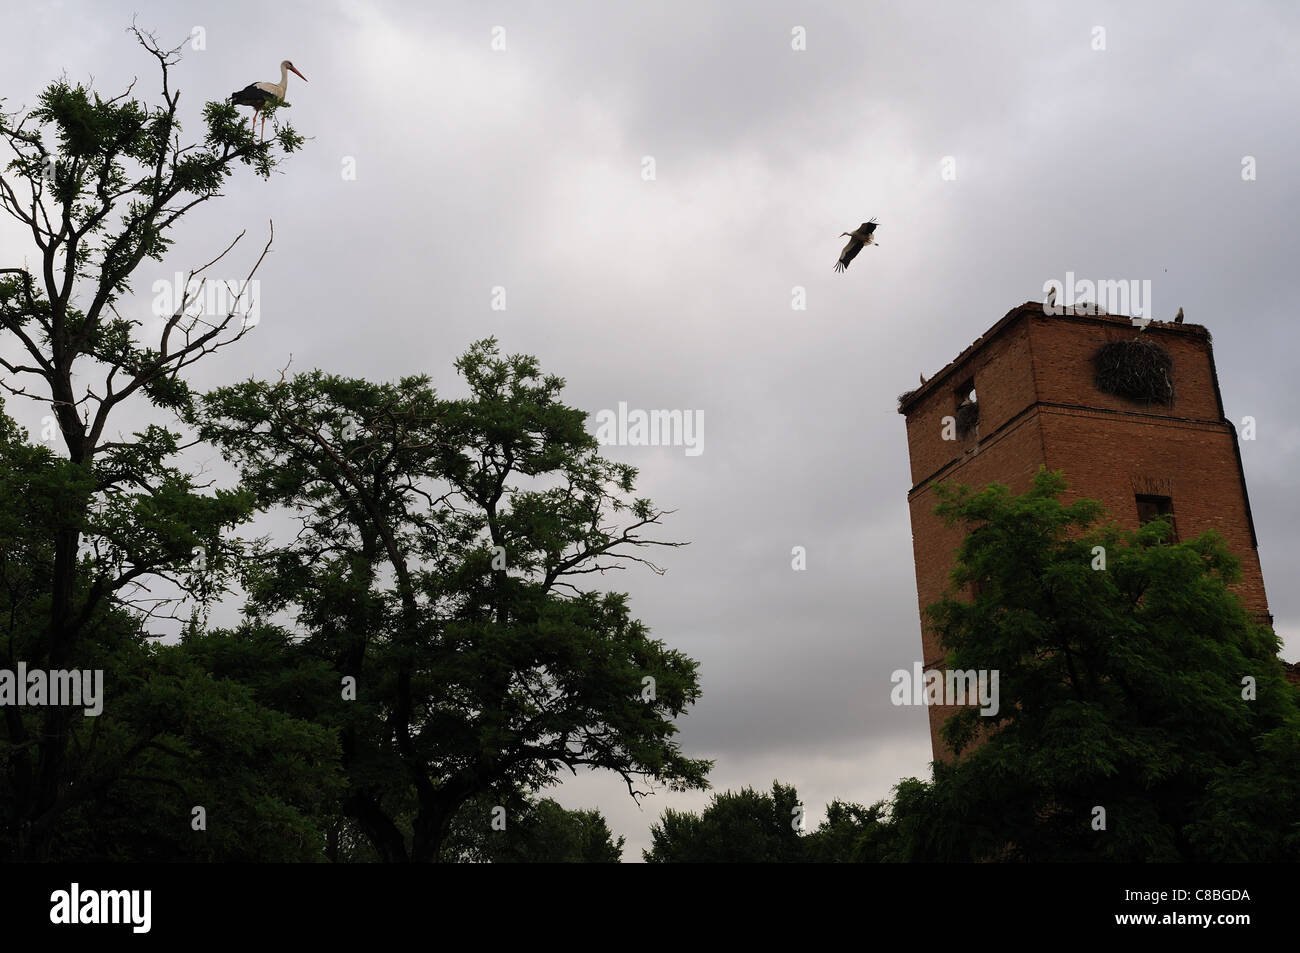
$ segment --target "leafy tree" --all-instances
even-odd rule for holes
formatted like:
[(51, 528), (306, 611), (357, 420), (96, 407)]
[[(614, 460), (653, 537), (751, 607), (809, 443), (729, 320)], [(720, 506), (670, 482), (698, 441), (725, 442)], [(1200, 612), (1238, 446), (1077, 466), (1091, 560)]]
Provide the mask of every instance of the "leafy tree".
[[(212, 199), (241, 163), (267, 176), (281, 154), (295, 151), (303, 141), (288, 125), (278, 124), (273, 139), (258, 144), (228, 103), (205, 105), (203, 143), (182, 145), (178, 92), (170, 83), (178, 51), (161, 49), (153, 38), (133, 28), (134, 36), (159, 65), (161, 102), (150, 106), (127, 91), (106, 99), (89, 87), (58, 81), (44, 90), (36, 108), (25, 114), (0, 114), (0, 138), (13, 156), (0, 173), (0, 207), (32, 240), (34, 265), (0, 266), (0, 327), (5, 345), (0, 386), (7, 394), (47, 405), (63, 454), (21, 447), (11, 431), (5, 448), (14, 510), (6, 514), (5, 597), (10, 605), (8, 659), (47, 669), (112, 668), (104, 654), (144, 639), (143, 620), (169, 613), (177, 600), (151, 593), (161, 583), (202, 601), (219, 586), (229, 559), (222, 532), (250, 514), (247, 495), (206, 489), (175, 462), (185, 443), (179, 433), (156, 423), (126, 437), (111, 427), (117, 409), (130, 403), (168, 413), (186, 410), (193, 400), (182, 373), (194, 361), (243, 337), (246, 299), (217, 314), (196, 314), (189, 285), (149, 345), (141, 340), (148, 320), (131, 314), (130, 281), (143, 262), (163, 260), (180, 219)], [(87, 732), (96, 745), (107, 740), (79, 723), (80, 713), (63, 705), (38, 710), (5, 708), (4, 815), (0, 840), (17, 859), (49, 859), (58, 830), (158, 742), (149, 729), (103, 761), (73, 748)], [(235, 243), (190, 275), (201, 283)], [(193, 559), (199, 548), (207, 554), (200, 566)]]
[(892, 820), (887, 816), (888, 804), (882, 800), (869, 807), (836, 799), (826, 807), (826, 816), (816, 829), (803, 838), (804, 860), (816, 863), (851, 863), (878, 862), (896, 859), (896, 840)]
[[(67, 860), (309, 860), (323, 858), (324, 840), (317, 820), (338, 792), (337, 745), (332, 732), (267, 706), (259, 700), (278, 701), (272, 685), (264, 685), (240, 671), (240, 684), (230, 677), (233, 666), (222, 660), (240, 654), (264, 683), (288, 678), (271, 650), (284, 648), (240, 633), (212, 633), (179, 645), (151, 645), (142, 635), (140, 619), (127, 609), (102, 603), (91, 621), (95, 638), (81, 648), (82, 668), (103, 670), (102, 711), (96, 717), (74, 718), (69, 741), (77, 766), (73, 789), (60, 803), (47, 856)], [(47, 447), (31, 444), (8, 416), (0, 413), (0, 667), (13, 671), (17, 661), (38, 657), (46, 634), (44, 609), (53, 547), (46, 526), (55, 518), (58, 460)], [(39, 722), (30, 709), (5, 705), (6, 733), (0, 738), (0, 760), (7, 764), (23, 756), (11, 739)], [(19, 789), (0, 784), (0, 815), (10, 822), (0, 829), (0, 852), (18, 852)], [(195, 831), (193, 807), (203, 807), (207, 826)]]
[(465, 862), (518, 863), (620, 863), (625, 838), (621, 836), (615, 841), (600, 810), (568, 810), (549, 798), (534, 801), (524, 798), (518, 809), (504, 811), (504, 830), (493, 826), (494, 817), (501, 817), (496, 798), (481, 796), (466, 803), (456, 815), (443, 850), (444, 859)]
[(294, 614), (303, 652), (334, 667), (337, 689), (320, 698), (314, 721), (338, 726), (348, 787), (339, 811), (386, 862), (438, 860), (454, 818), (470, 800), (494, 790), (534, 791), (580, 765), (617, 771), (636, 797), (638, 781), (653, 780), (677, 788), (703, 786), (708, 763), (685, 758), (674, 740), (674, 719), (699, 696), (695, 662), (655, 641), (630, 614), (625, 596), (580, 588), (583, 577), (647, 561), (638, 551), (664, 543), (641, 535), (665, 515), (647, 500), (632, 497), (635, 469), (605, 460), (584, 427), (585, 413), (558, 402), (563, 380), (540, 374), (534, 358), (501, 356), (491, 339), (474, 346), (456, 363), (470, 389), (466, 399), (441, 400), (422, 376), (384, 385), (313, 372), (273, 383), (251, 381), (208, 394), (194, 418), (202, 436), (218, 445), (241, 470), (244, 485), (262, 508), (282, 507), (297, 515), (302, 529), (288, 546), (266, 544), (244, 573), (250, 619), (258, 625), (282, 610)]
[(747, 787), (738, 792), (715, 793), (707, 807), (699, 814), (666, 808), (659, 824), (651, 827), (652, 846), (642, 854), (647, 863), (726, 863), (797, 862), (803, 860), (805, 846), (797, 825), (799, 800), (795, 788), (774, 781), (771, 794)]
[[(954, 668), (999, 671), (1000, 711), (990, 718), (966, 708), (945, 724), (944, 737), (961, 756), (954, 764), (936, 763), (932, 784), (910, 779), (899, 786), (892, 809), (901, 858), (916, 860), (1297, 860), (1300, 855), (1300, 700), (1277, 655), (1279, 641), (1269, 628), (1252, 621), (1228, 586), (1239, 578), (1236, 560), (1216, 533), (1171, 545), (1169, 523), (1155, 520), (1132, 534), (1101, 524), (1102, 508), (1091, 500), (1063, 504), (1064, 477), (1043, 470), (1021, 497), (996, 484), (981, 491), (945, 486), (938, 511), (948, 521), (969, 526), (952, 575), (953, 586), (975, 592), (969, 600), (950, 594), (927, 611)], [(1105, 546), (1106, 568), (1094, 569), (1093, 546)], [(1246, 678), (1254, 680), (1255, 698), (1244, 697)]]
[(836, 799), (826, 806), (826, 816), (814, 831), (803, 834), (797, 828), (799, 798), (794, 787), (774, 782), (771, 793), (758, 792), (748, 787), (737, 793), (728, 791), (715, 795), (702, 813), (666, 809), (660, 823), (651, 828), (652, 845), (642, 856), (649, 863), (717, 863), (721, 862), (836, 863), (873, 862), (897, 859), (897, 839), (886, 801), (866, 806)]

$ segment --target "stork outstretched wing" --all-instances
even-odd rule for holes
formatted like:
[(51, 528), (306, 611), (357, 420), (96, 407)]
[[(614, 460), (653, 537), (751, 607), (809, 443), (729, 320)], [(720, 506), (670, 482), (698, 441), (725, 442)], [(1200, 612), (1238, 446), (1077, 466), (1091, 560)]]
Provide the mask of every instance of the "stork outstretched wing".
[(865, 245), (876, 244), (873, 234), (878, 224), (873, 220), (865, 222), (855, 231), (842, 233), (842, 237), (846, 234), (850, 239), (844, 248), (834, 268), (835, 272), (843, 272)]
[(843, 272), (864, 246), (864, 242), (856, 237), (853, 237), (845, 246), (834, 268), (835, 272)]

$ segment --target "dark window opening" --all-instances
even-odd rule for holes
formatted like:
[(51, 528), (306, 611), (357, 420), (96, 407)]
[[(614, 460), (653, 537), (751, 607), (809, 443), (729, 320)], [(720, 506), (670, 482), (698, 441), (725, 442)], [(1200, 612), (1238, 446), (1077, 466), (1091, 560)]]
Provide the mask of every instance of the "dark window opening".
[(1178, 541), (1177, 527), (1174, 514), (1171, 497), (1167, 496), (1139, 494), (1135, 496), (1137, 508), (1139, 524), (1143, 525), (1155, 519), (1163, 519), (1170, 524), (1172, 531), (1170, 541), (1174, 542)]
[(954, 413), (958, 437), (964, 438), (976, 432), (979, 416), (977, 398), (973, 377), (967, 379), (955, 388), (954, 395), (955, 408)]

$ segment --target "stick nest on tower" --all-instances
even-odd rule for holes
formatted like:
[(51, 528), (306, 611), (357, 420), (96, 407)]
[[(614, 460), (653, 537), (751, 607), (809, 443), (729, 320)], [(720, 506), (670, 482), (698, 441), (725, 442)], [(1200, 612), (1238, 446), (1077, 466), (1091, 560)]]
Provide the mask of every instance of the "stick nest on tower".
[(1102, 391), (1131, 400), (1148, 403), (1169, 404), (1173, 402), (1174, 392), (1171, 358), (1166, 350), (1150, 338), (1138, 337), (1133, 339), (1112, 341), (1099, 348), (1093, 358), (1096, 386)]

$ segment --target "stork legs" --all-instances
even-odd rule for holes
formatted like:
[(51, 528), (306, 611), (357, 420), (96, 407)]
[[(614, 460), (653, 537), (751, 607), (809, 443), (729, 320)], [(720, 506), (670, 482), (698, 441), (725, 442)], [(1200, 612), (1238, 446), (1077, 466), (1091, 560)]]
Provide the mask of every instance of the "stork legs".
[(261, 142), (265, 140), (265, 112), (259, 108), (255, 108), (250, 118), (250, 134), (257, 134), (257, 124), (258, 116), (261, 115)]

